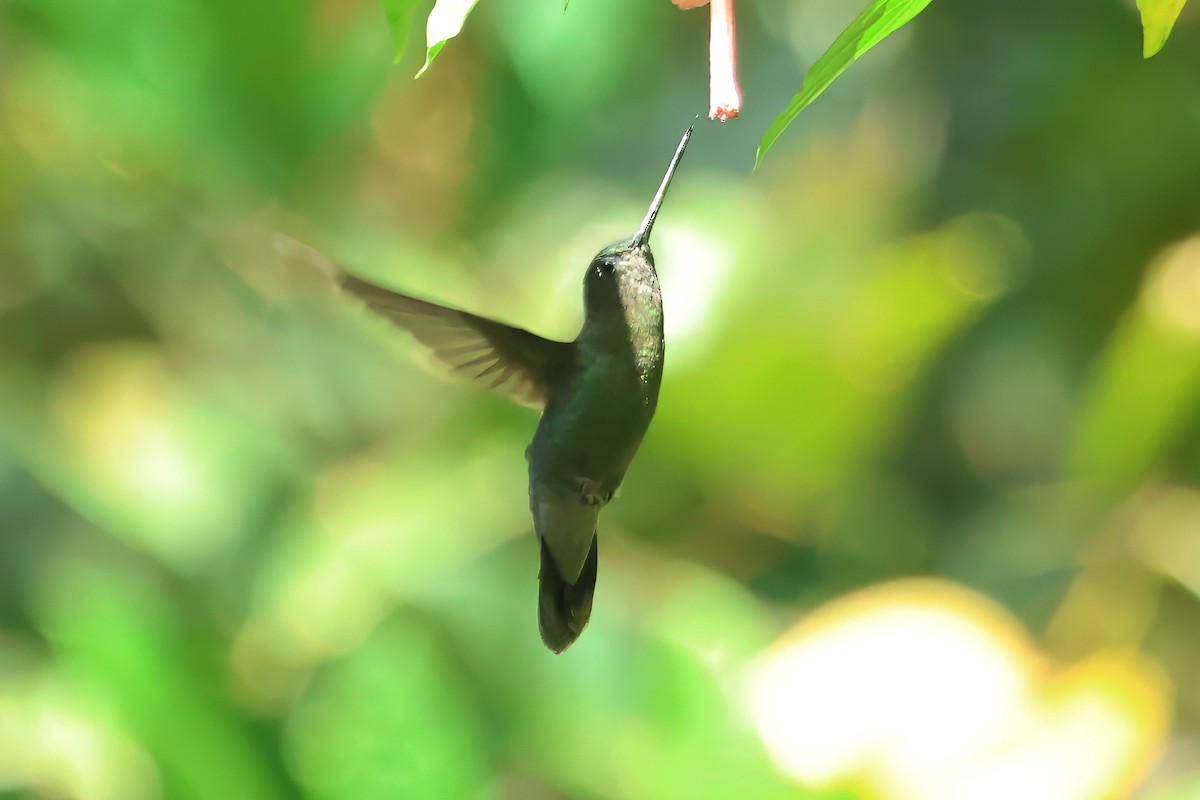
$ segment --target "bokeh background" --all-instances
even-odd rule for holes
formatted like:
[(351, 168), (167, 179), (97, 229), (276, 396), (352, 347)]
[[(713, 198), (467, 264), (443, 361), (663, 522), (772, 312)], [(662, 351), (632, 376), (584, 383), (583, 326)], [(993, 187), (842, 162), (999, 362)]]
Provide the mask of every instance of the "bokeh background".
[(628, 0), (486, 0), (419, 82), (421, 23), (396, 67), (382, 10), (372, 0), (10, 0), (0, 5), (0, 796), (132, 800), (159, 798), (580, 798), (1075, 799), (1200, 797), (1200, 15), (1191, 3), (1162, 54), (1144, 62), (1133, 0), (938, 4), (857, 64), (788, 131), (757, 172), (750, 172), (757, 139), (860, 4), (829, 0), (743, 0), (738, 5), (745, 115), (729, 125), (702, 122), (654, 233), (669, 330), (660, 410), (619, 498), (604, 512), (595, 616), (580, 643), (558, 658), (541, 648), (535, 622), (537, 554), (527, 511), (524, 452), (536, 415), (439, 375), (413, 342), (333, 291), (281, 236), (292, 236), (373, 279), (566, 339), (578, 329), (582, 272), (592, 253), (636, 227), (683, 128), (707, 107), (707, 12)]

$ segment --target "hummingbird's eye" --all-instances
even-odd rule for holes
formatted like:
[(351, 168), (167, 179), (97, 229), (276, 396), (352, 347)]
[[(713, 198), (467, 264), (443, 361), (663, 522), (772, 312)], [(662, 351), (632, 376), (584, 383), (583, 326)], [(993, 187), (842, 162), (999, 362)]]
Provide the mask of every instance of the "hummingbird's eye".
[(597, 260), (595, 267), (597, 276), (603, 277), (611, 275), (615, 268), (615, 260), (608, 258)]

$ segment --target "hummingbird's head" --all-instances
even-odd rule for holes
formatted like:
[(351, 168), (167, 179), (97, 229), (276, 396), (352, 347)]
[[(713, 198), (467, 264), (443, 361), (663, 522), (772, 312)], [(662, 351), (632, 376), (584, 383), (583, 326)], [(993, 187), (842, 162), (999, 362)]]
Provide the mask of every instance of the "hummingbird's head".
[(589, 313), (619, 309), (635, 299), (639, 293), (646, 291), (658, 292), (658, 284), (653, 255), (648, 242), (637, 243), (631, 238), (613, 244), (599, 252), (590, 263), (584, 278), (585, 306)]
[(637, 232), (631, 237), (606, 247), (595, 256), (589, 266), (584, 278), (585, 308), (589, 314), (635, 306), (648, 294), (652, 294), (655, 302), (661, 303), (658, 298), (659, 290), (653, 255), (649, 243), (650, 234), (665, 195), (692, 134), (694, 124), (685, 131), (653, 200)]

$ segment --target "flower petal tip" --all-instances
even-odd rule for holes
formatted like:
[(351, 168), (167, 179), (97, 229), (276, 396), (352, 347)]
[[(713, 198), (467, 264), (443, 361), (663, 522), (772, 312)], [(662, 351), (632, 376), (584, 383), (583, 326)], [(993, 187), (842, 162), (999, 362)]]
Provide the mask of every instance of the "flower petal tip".
[(740, 109), (738, 106), (720, 105), (711, 109), (709, 115), (710, 119), (721, 122), (726, 122), (738, 117), (740, 113)]

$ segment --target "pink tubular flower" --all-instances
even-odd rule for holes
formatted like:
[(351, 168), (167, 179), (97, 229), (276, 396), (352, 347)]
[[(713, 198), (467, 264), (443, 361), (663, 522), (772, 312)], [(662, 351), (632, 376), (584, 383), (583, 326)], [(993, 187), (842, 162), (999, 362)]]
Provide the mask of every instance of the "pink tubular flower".
[[(736, 39), (733, 0), (712, 0), (710, 11), (711, 15), (710, 44), (710, 118), (724, 122), (737, 117), (740, 113), (742, 100), (736, 72)], [(686, 10), (706, 5), (710, 0), (671, 0), (675, 5)]]

